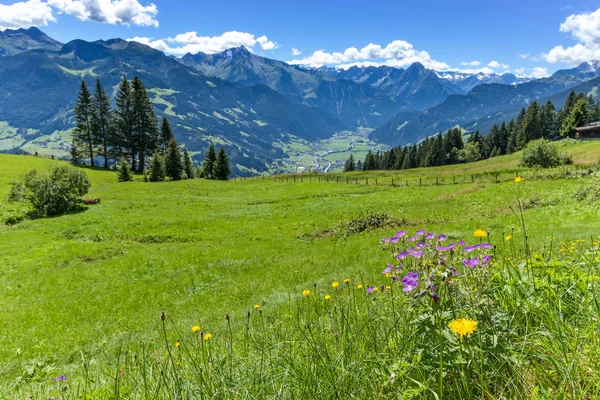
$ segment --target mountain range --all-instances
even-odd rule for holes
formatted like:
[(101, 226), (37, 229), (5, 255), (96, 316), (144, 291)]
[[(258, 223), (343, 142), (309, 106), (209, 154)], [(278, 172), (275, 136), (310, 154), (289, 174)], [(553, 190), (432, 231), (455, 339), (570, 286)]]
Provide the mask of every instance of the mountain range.
[(98, 77), (109, 93), (114, 94), (123, 75), (140, 77), (148, 88), (158, 114), (169, 117), (178, 140), (199, 158), (210, 141), (225, 145), (237, 173), (259, 172), (267, 170), (274, 160), (286, 158), (285, 145), (299, 139), (310, 142), (331, 137), (335, 132), (372, 127), (371, 139), (389, 145), (414, 143), (422, 138), (457, 125), (486, 132), (484, 128), (511, 115), (534, 99), (560, 98), (572, 88), (594, 92), (596, 79), (600, 74), (600, 62), (585, 63), (573, 69), (557, 71), (552, 77), (540, 79), (519, 78), (512, 74), (492, 75), (434, 71), (417, 62), (405, 69), (384, 66), (342, 69), (324, 68), (305, 68), (258, 56), (242, 46), (214, 54), (187, 54), (179, 59), (139, 43), (119, 39), (91, 42), (76, 40), (62, 45), (36, 28), (0, 31), (0, 151), (26, 150), (27, 143), (36, 142), (46, 146), (59, 133), (63, 153), (69, 148), (68, 137), (61, 134), (73, 126), (72, 110), (82, 78), (91, 86)]

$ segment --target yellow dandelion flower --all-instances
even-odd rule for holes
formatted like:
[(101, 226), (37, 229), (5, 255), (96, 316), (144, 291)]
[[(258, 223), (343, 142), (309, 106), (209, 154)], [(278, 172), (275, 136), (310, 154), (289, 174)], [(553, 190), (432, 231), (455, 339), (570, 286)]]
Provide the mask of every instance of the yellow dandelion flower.
[(261, 308), (260, 304), (255, 304), (254, 307), (256, 309), (260, 309)]
[(390, 290), (391, 288), (391, 286), (385, 286), (386, 290)]
[(487, 236), (487, 232), (483, 230), (479, 229), (478, 229), (474, 232), (474, 236), (477, 238), (483, 238)]
[(193, 333), (195, 333), (199, 331), (200, 331), (201, 328), (198, 326), (193, 326), (191, 329)]
[(175, 347), (179, 348), (181, 346), (181, 342), (179, 340), (175, 343)]
[(477, 330), (478, 322), (471, 319), (459, 318), (452, 321), (448, 324), (452, 332), (457, 333), (461, 339), (467, 335), (472, 333)]
[(362, 284), (358, 284), (357, 287), (357, 289), (363, 289), (363, 285)]
[(514, 182), (518, 183), (524, 181), (522, 180), (524, 179), (519, 176), (518, 176), (514, 178)]
[(331, 298), (331, 295), (327, 295), (324, 297), (326, 301), (331, 300), (332, 296)]
[(347, 278), (343, 280), (343, 284), (344, 283), (348, 284), (350, 282), (350, 278)]
[(311, 292), (309, 291), (311, 290), (305, 289), (302, 293), (303, 296), (309, 296)]
[(372, 290), (377, 291), (380, 289), (378, 287), (373, 287), (375, 288)]
[(206, 333), (203, 338), (206, 341), (210, 340), (212, 338), (212, 334), (210, 333)]
[(506, 241), (510, 241), (512, 239), (512, 235), (507, 235), (505, 238)]
[(331, 286), (333, 287), (331, 288), (335, 288), (339, 287), (339, 282), (335, 281), (336, 282), (333, 282)]
[(385, 276), (386, 278), (390, 278), (391, 276), (391, 272), (390, 274), (389, 272), (385, 274)]

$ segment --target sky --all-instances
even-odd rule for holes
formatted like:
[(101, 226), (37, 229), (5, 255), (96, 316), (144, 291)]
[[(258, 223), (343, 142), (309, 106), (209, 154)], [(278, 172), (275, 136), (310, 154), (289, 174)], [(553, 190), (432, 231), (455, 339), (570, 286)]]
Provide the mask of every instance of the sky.
[(568, 68), (585, 61), (600, 59), (600, 3), (588, 1), (522, 0), (488, 1), (472, 0), (444, 1), (422, 0), (418, 1), (308, 0), (217, 0), (28, 0), (14, 1), (0, 0), (0, 30), (37, 26), (50, 36), (64, 43), (74, 39), (94, 40), (118, 37), (142, 42), (167, 53), (181, 56), (188, 52), (214, 53), (242, 45), (258, 55), (307, 66), (334, 66), (345, 68), (354, 65), (385, 65), (405, 67), (417, 61), (435, 70), (493, 73), (511, 72), (517, 75), (543, 77), (559, 69)]

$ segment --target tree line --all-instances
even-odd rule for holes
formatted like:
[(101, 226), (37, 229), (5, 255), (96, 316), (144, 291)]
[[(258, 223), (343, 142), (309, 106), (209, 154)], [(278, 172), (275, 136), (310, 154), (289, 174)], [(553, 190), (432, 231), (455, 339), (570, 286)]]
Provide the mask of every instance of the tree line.
[(600, 120), (600, 106), (591, 95), (587, 96), (582, 93), (576, 94), (573, 89), (567, 97), (562, 108), (557, 111), (551, 100), (541, 106), (535, 99), (527, 108), (522, 108), (517, 118), (513, 118), (509, 123), (495, 124), (484, 138), (478, 130), (469, 135), (465, 142), (461, 128), (450, 129), (444, 136), (441, 132), (414, 145), (400, 146), (381, 152), (368, 152), (364, 160), (356, 160), (352, 154), (345, 163), (343, 171), (366, 170), (396, 170), (471, 162), (516, 152), (523, 149), (529, 142), (539, 139), (555, 140), (561, 138), (573, 138), (576, 133), (576, 127)]
[(181, 151), (168, 120), (163, 116), (160, 126), (149, 95), (141, 79), (136, 76), (130, 82), (125, 75), (118, 86), (114, 111), (111, 106), (111, 102), (99, 79), (97, 79), (94, 94), (89, 90), (85, 81), (81, 80), (80, 89), (74, 110), (75, 125), (71, 150), (71, 160), (77, 165), (88, 159), (91, 166), (95, 166), (98, 158), (102, 160), (105, 168), (115, 161), (119, 160), (117, 167), (120, 181), (132, 179), (131, 171), (145, 173), (149, 181), (160, 181), (168, 177), (172, 180), (199, 177), (226, 180), (231, 173), (229, 160), (223, 148), (217, 154), (211, 142), (201, 168), (195, 170), (187, 148)]

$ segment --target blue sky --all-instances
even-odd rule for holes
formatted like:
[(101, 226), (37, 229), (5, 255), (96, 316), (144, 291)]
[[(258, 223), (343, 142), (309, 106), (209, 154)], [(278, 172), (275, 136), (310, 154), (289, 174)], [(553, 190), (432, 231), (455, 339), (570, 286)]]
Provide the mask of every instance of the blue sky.
[(510, 72), (527, 75), (543, 75), (591, 59), (600, 59), (600, 5), (589, 1), (507, 0), (502, 2), (462, 1), (407, 1), (307, 0), (302, 1), (268, 0), (204, 1), (182, 0), (30, 0), (12, 1), (0, 0), (0, 29), (36, 25), (56, 39), (65, 42), (77, 38), (92, 40), (118, 37), (139, 40), (163, 51), (179, 55), (187, 51), (216, 52), (235, 45), (245, 45), (257, 54), (307, 65), (373, 65), (384, 64), (402, 67), (416, 61), (439, 70), (480, 70), (486, 72)]

